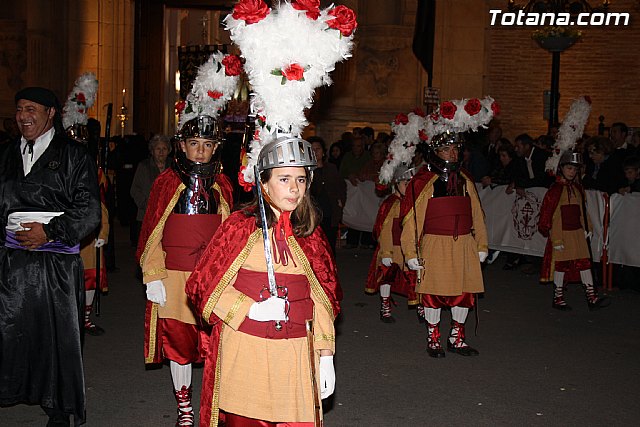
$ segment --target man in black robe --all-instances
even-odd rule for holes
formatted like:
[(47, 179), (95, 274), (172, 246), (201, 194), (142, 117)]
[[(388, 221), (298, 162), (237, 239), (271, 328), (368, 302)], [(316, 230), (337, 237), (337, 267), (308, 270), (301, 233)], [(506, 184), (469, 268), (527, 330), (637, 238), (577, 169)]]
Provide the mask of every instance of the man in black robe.
[(83, 267), (79, 254), (79, 241), (99, 226), (101, 214), (96, 165), (90, 159), (85, 147), (67, 138), (62, 127), (59, 104), (52, 91), (32, 86), (16, 93), (16, 120), (22, 137), (12, 142), (0, 159), (0, 406), (22, 403), (40, 405), (49, 416), (48, 426), (68, 426), (72, 414), (76, 425), (83, 423), (85, 416), (85, 391), (82, 354), (84, 299)]

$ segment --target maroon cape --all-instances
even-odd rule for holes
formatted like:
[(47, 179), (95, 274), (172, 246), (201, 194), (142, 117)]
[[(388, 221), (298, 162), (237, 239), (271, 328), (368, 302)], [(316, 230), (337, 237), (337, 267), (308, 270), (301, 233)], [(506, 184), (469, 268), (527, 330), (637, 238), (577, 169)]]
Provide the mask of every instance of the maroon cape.
[[(222, 278), (245, 247), (250, 236), (256, 229), (255, 217), (246, 215), (242, 210), (232, 214), (218, 229), (199, 261), (186, 284), (186, 292), (198, 315), (203, 316), (207, 303), (219, 284)], [(322, 287), (333, 309), (334, 316), (338, 315), (343, 294), (338, 281), (336, 266), (328, 241), (318, 226), (310, 236), (295, 238), (308, 260), (315, 276)], [(213, 313), (207, 320), (213, 327), (207, 353), (202, 383), (200, 414), (200, 426), (209, 426), (211, 418), (211, 406), (213, 395), (222, 321)], [(256, 244), (262, 245), (262, 239)]]

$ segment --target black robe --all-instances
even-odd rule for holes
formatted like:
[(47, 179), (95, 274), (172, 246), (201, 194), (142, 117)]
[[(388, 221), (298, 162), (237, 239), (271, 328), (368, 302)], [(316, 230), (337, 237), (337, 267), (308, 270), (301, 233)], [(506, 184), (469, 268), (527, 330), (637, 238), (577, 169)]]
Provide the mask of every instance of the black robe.
[(50, 144), (25, 178), (20, 150), (20, 141), (14, 141), (4, 152), (0, 161), (0, 405), (11, 405), (19, 403), (36, 404), (74, 414), (76, 424), (84, 420), (85, 408), (85, 391), (82, 355), (84, 300), (83, 266), (79, 255), (5, 248), (7, 218), (10, 213), (20, 211), (32, 211), (65, 212), (45, 226), (47, 237), (70, 246), (74, 245), (99, 226), (101, 215), (96, 165), (88, 156), (86, 148), (62, 135), (55, 135)]

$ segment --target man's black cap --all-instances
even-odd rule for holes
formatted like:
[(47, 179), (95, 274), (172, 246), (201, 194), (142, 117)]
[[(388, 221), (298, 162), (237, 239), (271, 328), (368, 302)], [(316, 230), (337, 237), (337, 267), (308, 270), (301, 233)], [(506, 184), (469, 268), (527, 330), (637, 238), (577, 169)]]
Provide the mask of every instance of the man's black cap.
[(19, 100), (23, 99), (32, 101), (42, 105), (46, 107), (54, 107), (57, 109), (59, 108), (59, 104), (56, 96), (51, 90), (41, 87), (27, 87), (17, 92), (15, 96), (15, 103), (17, 104)]

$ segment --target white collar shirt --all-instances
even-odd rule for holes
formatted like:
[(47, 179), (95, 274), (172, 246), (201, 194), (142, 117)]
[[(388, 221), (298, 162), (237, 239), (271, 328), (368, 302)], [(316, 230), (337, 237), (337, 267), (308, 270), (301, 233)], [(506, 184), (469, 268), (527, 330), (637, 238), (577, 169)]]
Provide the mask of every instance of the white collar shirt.
[(22, 157), (24, 175), (29, 174), (33, 165), (41, 156), (48, 147), (55, 133), (55, 129), (53, 127), (36, 139), (33, 148), (33, 152), (31, 155), (26, 147), (27, 145), (27, 141), (24, 137), (21, 137), (20, 150)]

